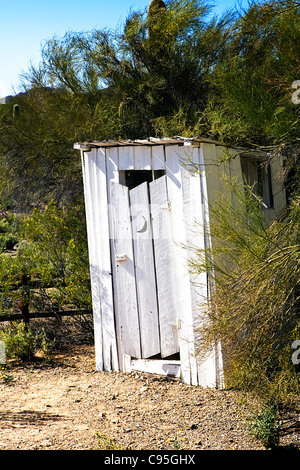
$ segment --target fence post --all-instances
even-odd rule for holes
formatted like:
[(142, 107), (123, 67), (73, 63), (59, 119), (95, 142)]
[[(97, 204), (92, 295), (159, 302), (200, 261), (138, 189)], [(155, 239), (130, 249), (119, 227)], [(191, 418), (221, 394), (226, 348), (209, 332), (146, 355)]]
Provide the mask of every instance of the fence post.
[(20, 278), (22, 287), (21, 290), (21, 295), (22, 295), (20, 303), (20, 309), (25, 326), (26, 331), (28, 329), (30, 316), (29, 315), (29, 306), (30, 292), (30, 288), (28, 284), (29, 280), (29, 278), (26, 274), (22, 274)]

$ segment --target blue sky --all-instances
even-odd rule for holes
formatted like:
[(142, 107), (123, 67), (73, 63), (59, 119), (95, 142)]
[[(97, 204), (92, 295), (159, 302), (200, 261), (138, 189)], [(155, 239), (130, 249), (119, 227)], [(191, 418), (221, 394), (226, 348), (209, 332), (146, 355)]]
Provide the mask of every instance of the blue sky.
[[(145, 8), (149, 4), (149, 0), (13, 0), (0, 0), (0, 97), (20, 91), (19, 78), (22, 71), (27, 71), (31, 60), (36, 65), (39, 61), (42, 42), (56, 35), (62, 37), (67, 30), (80, 31), (86, 31), (96, 28), (100, 29), (105, 27), (114, 28), (123, 22), (131, 9), (136, 10)], [(215, 13), (221, 13), (229, 8), (236, 7), (238, 0), (215, 0)]]

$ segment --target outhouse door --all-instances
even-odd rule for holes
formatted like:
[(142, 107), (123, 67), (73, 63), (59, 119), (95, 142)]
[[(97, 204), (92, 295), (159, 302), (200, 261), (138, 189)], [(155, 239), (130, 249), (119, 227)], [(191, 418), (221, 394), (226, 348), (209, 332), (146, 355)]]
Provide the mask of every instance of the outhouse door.
[(154, 356), (167, 357), (179, 352), (178, 339), (178, 324), (176, 312), (172, 263), (172, 236), (170, 212), (172, 209), (167, 197), (166, 175), (149, 183), (145, 182), (131, 189), (118, 183), (110, 182), (110, 214), (111, 244), (115, 309), (115, 318), (119, 351), (134, 358), (149, 358)]

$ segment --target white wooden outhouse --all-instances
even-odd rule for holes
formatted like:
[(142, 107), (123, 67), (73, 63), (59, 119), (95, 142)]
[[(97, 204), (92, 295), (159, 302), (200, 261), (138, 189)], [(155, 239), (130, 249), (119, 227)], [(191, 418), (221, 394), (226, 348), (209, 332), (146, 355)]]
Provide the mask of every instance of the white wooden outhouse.
[[(78, 143), (73, 146), (81, 151), (87, 223), (94, 322), (95, 353), (97, 370), (129, 371), (135, 370), (176, 376), (188, 384), (215, 387), (223, 387), (222, 353), (220, 344), (213, 345), (209, 356), (204, 360), (198, 360), (195, 351), (199, 310), (208, 297), (210, 280), (205, 272), (196, 278), (188, 270), (189, 246), (205, 247), (210, 241), (204, 228), (209, 228), (209, 207), (214, 201), (217, 192), (223, 190), (220, 175), (224, 173), (231, 177), (246, 176), (251, 183), (257, 182), (263, 199), (266, 217), (271, 221), (284, 206), (285, 200), (282, 182), (276, 177), (281, 165), (280, 156), (273, 160), (262, 173), (260, 163), (265, 158), (265, 154), (238, 149), (230, 149), (224, 144), (204, 139), (150, 139), (141, 141), (117, 141)], [(222, 159), (225, 150), (232, 155), (232, 159)]]

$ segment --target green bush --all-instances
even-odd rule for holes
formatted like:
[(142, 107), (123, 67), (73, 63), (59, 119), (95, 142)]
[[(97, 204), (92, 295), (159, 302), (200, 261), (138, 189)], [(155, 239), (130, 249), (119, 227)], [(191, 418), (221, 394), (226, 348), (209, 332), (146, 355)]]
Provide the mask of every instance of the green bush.
[(23, 234), (27, 242), (24, 248), (23, 256), (32, 272), (32, 276), (38, 277), (44, 283), (50, 283), (56, 288), (52, 293), (52, 300), (61, 305), (71, 304), (80, 309), (91, 309), (91, 303), (88, 250), (87, 243), (84, 208), (82, 204), (69, 204), (61, 207), (52, 200), (44, 210), (34, 210), (33, 214), (24, 221)]
[(211, 292), (210, 305), (201, 307), (207, 321), (199, 322), (198, 341), (198, 353), (207, 351), (217, 339), (222, 345), (226, 382), (228, 386), (254, 391), (263, 396), (286, 400), (296, 397), (299, 392), (299, 378), (296, 367), (291, 360), (293, 341), (299, 339), (300, 327), (299, 315), (300, 295), (299, 283), (300, 273), (300, 198), (296, 199), (281, 217), (269, 226), (266, 225), (259, 203), (243, 185), (228, 180), (230, 191), (225, 191), (228, 196), (220, 195), (218, 200), (210, 210), (210, 232), (212, 247), (204, 250), (197, 250), (190, 266), (196, 274), (203, 271), (209, 272)]
[(24, 323), (20, 323), (11, 328), (0, 331), (0, 339), (5, 343), (6, 358), (18, 358), (24, 361), (32, 360), (38, 350), (42, 351), (45, 359), (49, 359), (49, 345), (46, 340), (46, 336), (44, 330), (37, 332), (33, 332), (30, 328), (25, 326)]
[(2, 253), (6, 250), (12, 250), (19, 240), (18, 235), (19, 217), (13, 214), (7, 213), (0, 217), (0, 253)]
[(254, 436), (261, 441), (264, 446), (268, 449), (271, 449), (279, 445), (280, 431), (281, 426), (278, 421), (277, 411), (277, 407), (274, 405), (265, 405), (257, 416), (252, 420), (251, 425), (251, 430)]
[(14, 235), (4, 233), (6, 234), (0, 234), (0, 253), (2, 253), (6, 250), (12, 250), (14, 247), (18, 242), (18, 238)]
[[(91, 310), (91, 299), (89, 265), (84, 209), (82, 205), (69, 204), (61, 207), (52, 201), (42, 210), (36, 209), (20, 222), (19, 233), (20, 239), (16, 253), (13, 257), (5, 253), (0, 254), (0, 314), (8, 314), (19, 310), (21, 298), (25, 296), (29, 302), (29, 310), (39, 312), (52, 309), (53, 305), (63, 308), (76, 308), (80, 310)], [(26, 286), (22, 285), (20, 277), (25, 274), (28, 281)]]

